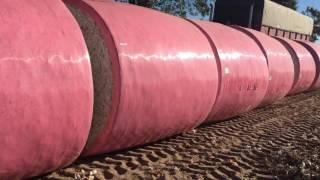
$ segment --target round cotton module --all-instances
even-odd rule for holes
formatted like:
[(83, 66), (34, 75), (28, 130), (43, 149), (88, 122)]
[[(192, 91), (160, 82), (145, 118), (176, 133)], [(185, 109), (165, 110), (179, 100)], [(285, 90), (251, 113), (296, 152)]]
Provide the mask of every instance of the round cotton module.
[(308, 50), (300, 44), (294, 41), (288, 39), (282, 38), (277, 38), (289, 52), (290, 53), (295, 66), (294, 71), (295, 69), (295, 81), (292, 88), (289, 93), (290, 95), (300, 93), (306, 91), (311, 88), (312, 85), (316, 76), (316, 65), (314, 60), (312, 56)]
[(66, 166), (72, 162), (79, 156), (85, 145), (89, 132), (92, 117), (93, 97), (92, 75), (88, 52), (80, 29), (70, 12), (61, 1), (44, 0), (40, 1), (36, 0), (21, 1), (17, 0), (1, 0), (0, 15), (2, 25), (0, 29), (0, 108), (0, 120), (1, 124), (0, 133), (0, 179), (22, 179), (34, 176)]
[(245, 33), (253, 39), (254, 39), (263, 52), (268, 62), (269, 74), (269, 80), (268, 89), (266, 94), (260, 106), (263, 106), (271, 104), (287, 95), (291, 89), (294, 81), (294, 66), (293, 62), (289, 53), (286, 49), (280, 42), (269, 36), (263, 33), (250, 29), (239, 27), (234, 27), (237, 29)]
[(218, 67), (220, 74), (220, 87), (215, 105), (213, 107), (207, 121), (214, 121), (226, 119), (248, 111), (258, 106), (262, 101), (267, 91), (269, 76), (267, 62), (263, 53), (255, 41), (245, 34), (233, 28), (221, 24), (202, 21), (193, 21), (199, 29), (200, 28), (212, 43), (213, 51), (216, 55), (216, 58), (218, 62)]
[(218, 75), (216, 62), (209, 43), (201, 31), (185, 20), (149, 9), (121, 3), (112, 3), (92, 1), (85, 1), (65, 0), (67, 5), (80, 25), (86, 40), (93, 67), (93, 71), (95, 91), (95, 107), (93, 124), (89, 141), (83, 155), (90, 155), (123, 149), (148, 143), (176, 134), (190, 130), (203, 122), (209, 113), (214, 103), (218, 86)]
[(311, 86), (310, 90), (315, 90), (320, 88), (320, 55), (320, 45), (317, 45), (319, 44), (303, 41), (297, 41), (301, 44), (310, 52), (313, 58), (316, 65), (316, 75), (314, 80)]

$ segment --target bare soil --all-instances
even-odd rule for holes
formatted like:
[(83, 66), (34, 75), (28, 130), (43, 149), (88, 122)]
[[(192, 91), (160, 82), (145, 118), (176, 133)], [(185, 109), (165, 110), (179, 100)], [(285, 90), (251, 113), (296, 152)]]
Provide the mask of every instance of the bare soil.
[(87, 158), (80, 159), (68, 167), (35, 179), (231, 179), (320, 179), (320, 91), (315, 91), (285, 98), (273, 105), (255, 110), (223, 122), (207, 124), (187, 133), (148, 145), (129, 150)]

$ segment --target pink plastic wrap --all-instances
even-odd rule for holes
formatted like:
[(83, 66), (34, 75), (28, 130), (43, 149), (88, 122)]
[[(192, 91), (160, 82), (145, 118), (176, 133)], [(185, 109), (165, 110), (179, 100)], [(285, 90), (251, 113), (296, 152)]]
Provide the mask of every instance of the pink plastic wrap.
[(263, 53), (255, 41), (245, 34), (233, 28), (220, 24), (202, 21), (194, 21), (197, 25), (208, 37), (211, 42), (218, 63), (218, 67), (220, 74), (220, 87), (217, 99), (207, 120), (208, 121), (224, 120), (250, 110), (258, 106), (262, 102), (267, 90), (269, 76), (267, 62)]
[(310, 90), (315, 90), (320, 88), (320, 76), (319, 78), (320, 70), (320, 45), (318, 44), (305, 41), (299, 41), (299, 43), (303, 45), (311, 54), (315, 62), (316, 66), (316, 75), (314, 80), (311, 86)]
[(316, 65), (314, 60), (311, 54), (307, 49), (297, 42), (288, 39), (282, 38), (277, 38), (287, 49), (291, 55), (295, 66), (294, 71), (295, 69), (295, 76), (297, 77), (291, 90), (289, 93), (290, 95), (300, 93), (310, 89), (315, 79), (316, 75)]
[(152, 142), (175, 134), (190, 130), (203, 122), (209, 113), (215, 100), (218, 84), (218, 74), (214, 56), (208, 41), (198, 28), (185, 20), (141, 7), (118, 3), (106, 3), (91, 1), (70, 1), (65, 1), (81, 9), (94, 19), (104, 35), (113, 66), (113, 107), (112, 112), (102, 130), (94, 142), (86, 150), (84, 155), (90, 155), (118, 150)]
[(93, 99), (93, 92), (91, 70), (88, 53), (79, 27), (69, 11), (61, 1), (49, 0), (1, 0), (0, 11), (1, 24), (0, 29), (0, 113), (0, 121), (1, 125), (0, 132), (0, 179), (20, 179), (41, 174), (69, 164), (79, 156), (86, 142), (91, 122)]
[(263, 33), (250, 29), (238, 27), (234, 27), (245, 33), (250, 37), (255, 40), (257, 44), (263, 52), (266, 58), (268, 63), (269, 73), (269, 83), (267, 92), (261, 104), (263, 106), (271, 104), (287, 95), (291, 89), (293, 85), (294, 79), (294, 65), (290, 55), (286, 48), (278, 41), (271, 37)]

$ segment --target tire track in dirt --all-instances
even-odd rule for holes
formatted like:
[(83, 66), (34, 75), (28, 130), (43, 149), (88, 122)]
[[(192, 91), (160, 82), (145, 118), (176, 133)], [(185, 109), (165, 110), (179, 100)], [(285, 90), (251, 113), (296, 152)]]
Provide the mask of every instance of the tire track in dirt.
[[(69, 167), (38, 178), (39, 179), (79, 179), (90, 176), (96, 179), (191, 179), (240, 179), (257, 177), (263, 179), (286, 178), (282, 174), (275, 169), (273, 169), (279, 157), (286, 157), (288, 152), (299, 152), (307, 149), (320, 147), (320, 91), (316, 91), (289, 97), (282, 100), (269, 107), (261, 108), (255, 110), (223, 122), (204, 125), (190, 132), (148, 145), (125, 151), (93, 157), (80, 159)], [(320, 148), (313, 156), (320, 156)], [(297, 162), (296, 166), (303, 166), (304, 162)], [(314, 164), (315, 169), (320, 164)], [(289, 164), (284, 161), (285, 165)], [(290, 171), (291, 166), (288, 166)]]

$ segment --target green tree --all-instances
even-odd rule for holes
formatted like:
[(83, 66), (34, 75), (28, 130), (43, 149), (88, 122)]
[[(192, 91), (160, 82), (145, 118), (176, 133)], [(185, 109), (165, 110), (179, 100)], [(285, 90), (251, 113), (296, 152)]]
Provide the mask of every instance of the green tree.
[(313, 33), (311, 37), (311, 41), (317, 41), (319, 36), (320, 36), (320, 11), (317, 9), (313, 7), (307, 7), (305, 11), (302, 13), (310, 17), (314, 20), (314, 26)]
[(297, 10), (297, 0), (271, 0), (277, 3), (290, 8), (294, 10)]
[(142, 6), (158, 10), (177, 16), (185, 17), (188, 15), (197, 16), (201, 18), (202, 18), (209, 15), (210, 13), (210, 4), (213, 4), (215, 0), (131, 0), (130, 3), (133, 3)]

